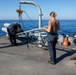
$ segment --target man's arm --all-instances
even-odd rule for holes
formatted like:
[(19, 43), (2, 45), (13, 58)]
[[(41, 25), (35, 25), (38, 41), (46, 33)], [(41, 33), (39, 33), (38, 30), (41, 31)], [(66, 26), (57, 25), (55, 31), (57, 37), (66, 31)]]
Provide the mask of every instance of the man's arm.
[(42, 29), (48, 32), (52, 31), (51, 30), (51, 21), (48, 22), (48, 27), (46, 28), (44, 28)]

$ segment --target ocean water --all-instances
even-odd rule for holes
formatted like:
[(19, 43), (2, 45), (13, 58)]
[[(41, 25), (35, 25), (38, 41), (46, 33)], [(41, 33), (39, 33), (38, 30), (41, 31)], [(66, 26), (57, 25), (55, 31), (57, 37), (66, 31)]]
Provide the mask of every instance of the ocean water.
[[(66, 34), (67, 35), (72, 34), (76, 35), (76, 20), (59, 20), (60, 24), (60, 31), (59, 29), (58, 34)], [(38, 28), (38, 20), (31, 20), (33, 21), (27, 20), (22, 20), (24, 21), (20, 21), (21, 26), (23, 29), (23, 30), (27, 31), (25, 30), (35, 29), (33, 28)], [(9, 23), (16, 22), (20, 22), (17, 20), (0, 20), (0, 33), (3, 37), (4, 36), (7, 34), (1, 30), (4, 25), (4, 23)], [(48, 24), (48, 20), (42, 20), (42, 24), (43, 26), (47, 26)]]

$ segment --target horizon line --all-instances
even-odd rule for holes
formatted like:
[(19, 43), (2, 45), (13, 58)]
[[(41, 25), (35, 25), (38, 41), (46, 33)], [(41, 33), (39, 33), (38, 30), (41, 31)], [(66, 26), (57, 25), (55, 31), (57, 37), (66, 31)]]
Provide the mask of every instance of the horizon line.
[[(17, 19), (0, 19), (1, 20), (19, 20)], [(76, 20), (76, 19), (57, 19), (60, 20)], [(34, 20), (40, 20), (38, 19), (31, 19)], [(44, 20), (50, 20), (48, 19), (41, 19)], [(30, 20), (28, 19), (22, 19), (25, 20)]]

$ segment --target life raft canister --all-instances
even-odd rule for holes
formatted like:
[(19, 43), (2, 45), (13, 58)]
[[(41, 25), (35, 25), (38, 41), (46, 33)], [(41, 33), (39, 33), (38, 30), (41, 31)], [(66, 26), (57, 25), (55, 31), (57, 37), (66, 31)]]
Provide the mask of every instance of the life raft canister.
[(69, 44), (69, 43), (68, 39), (64, 39), (63, 44), (63, 46), (68, 46)]

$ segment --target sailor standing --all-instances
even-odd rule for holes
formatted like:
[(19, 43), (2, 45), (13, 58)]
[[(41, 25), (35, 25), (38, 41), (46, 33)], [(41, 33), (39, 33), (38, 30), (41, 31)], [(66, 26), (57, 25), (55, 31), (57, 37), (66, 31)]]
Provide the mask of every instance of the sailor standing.
[(50, 54), (50, 60), (48, 62), (54, 65), (56, 64), (56, 45), (58, 36), (57, 32), (60, 28), (60, 26), (59, 22), (56, 18), (56, 13), (55, 12), (51, 12), (50, 15), (50, 19), (48, 23), (48, 28), (43, 28), (43, 30), (47, 31), (48, 36), (47, 34), (48, 49)]

